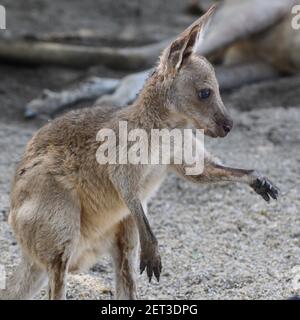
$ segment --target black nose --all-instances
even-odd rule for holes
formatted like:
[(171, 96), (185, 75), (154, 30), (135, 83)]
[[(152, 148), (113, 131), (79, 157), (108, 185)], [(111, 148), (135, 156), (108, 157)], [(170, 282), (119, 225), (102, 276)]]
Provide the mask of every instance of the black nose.
[(225, 133), (229, 133), (230, 132), (232, 128), (232, 124), (224, 124), (223, 127), (223, 131), (224, 129)]

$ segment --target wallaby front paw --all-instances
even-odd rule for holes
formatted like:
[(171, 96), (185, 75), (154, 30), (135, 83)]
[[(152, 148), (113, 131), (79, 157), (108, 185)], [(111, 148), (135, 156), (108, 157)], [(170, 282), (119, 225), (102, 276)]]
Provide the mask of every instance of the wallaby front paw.
[(142, 249), (140, 259), (140, 274), (141, 272), (141, 275), (146, 268), (147, 275), (149, 279), (150, 283), (153, 275), (156, 277), (157, 281), (159, 281), (161, 272), (162, 270), (161, 258), (158, 249), (157, 244), (149, 244), (143, 247)]
[(251, 185), (251, 186), (257, 194), (261, 195), (265, 201), (269, 202), (270, 201), (270, 197), (276, 200), (278, 200), (277, 199), (279, 195), (279, 188), (278, 188), (268, 179), (262, 176), (258, 176), (255, 180)]

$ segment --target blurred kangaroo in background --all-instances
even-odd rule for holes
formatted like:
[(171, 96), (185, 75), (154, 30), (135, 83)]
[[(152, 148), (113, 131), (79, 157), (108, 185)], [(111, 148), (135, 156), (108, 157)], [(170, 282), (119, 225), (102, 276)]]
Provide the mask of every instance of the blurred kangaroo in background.
[[(140, 272), (146, 271), (150, 282), (153, 275), (159, 280), (162, 267), (157, 241), (146, 216), (148, 199), (162, 182), (168, 171), (174, 171), (183, 178), (196, 183), (227, 181), (246, 183), (267, 201), (278, 196), (278, 189), (266, 178), (253, 170), (245, 170), (226, 167), (206, 152), (204, 171), (198, 175), (185, 175), (186, 163), (179, 165), (110, 164), (100, 165), (95, 158), (99, 143), (96, 139), (97, 132), (102, 128), (109, 128), (118, 133), (118, 121), (127, 121), (129, 130), (137, 128), (150, 132), (152, 128), (164, 129), (185, 128), (203, 129), (206, 135), (212, 137), (225, 137), (232, 128), (233, 123), (221, 99), (217, 82), (213, 68), (207, 60), (196, 53), (201, 43), (206, 27), (214, 10), (213, 6), (208, 12), (177, 37), (163, 52), (155, 71), (150, 75), (136, 101), (130, 106), (120, 109), (112, 109), (101, 107), (85, 109), (70, 112), (47, 124), (36, 133), (28, 144), (21, 160), (17, 167), (12, 187), (9, 221), (22, 251), (22, 261), (13, 275), (7, 282), (7, 289), (0, 292), (1, 299), (20, 299), (33, 298), (48, 278), (50, 299), (65, 299), (65, 285), (67, 273), (91, 266), (101, 254), (109, 252), (114, 260), (116, 283), (116, 299), (137, 299), (135, 273), (135, 268), (140, 246)], [(190, 143), (196, 143), (192, 137)]]

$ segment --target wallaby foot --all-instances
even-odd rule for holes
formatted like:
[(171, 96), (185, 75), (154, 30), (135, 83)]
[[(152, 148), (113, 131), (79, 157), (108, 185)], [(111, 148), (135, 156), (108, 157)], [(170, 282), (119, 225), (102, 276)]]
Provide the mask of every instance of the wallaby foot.
[(149, 279), (149, 283), (151, 280), (153, 275), (153, 273), (156, 278), (158, 282), (160, 278), (160, 274), (162, 270), (161, 258), (159, 253), (157, 241), (154, 242), (148, 242), (144, 245), (142, 247), (140, 259), (140, 270), (141, 274), (146, 268), (147, 275)]
[(257, 194), (261, 195), (265, 201), (269, 202), (270, 201), (270, 197), (276, 200), (278, 198), (279, 194), (279, 189), (268, 179), (262, 176), (261, 176), (254, 171), (255, 178), (254, 182), (250, 185), (254, 190)]
[[(155, 237), (150, 241), (147, 241), (146, 243), (142, 241), (141, 251), (140, 256), (140, 273), (142, 274), (146, 268), (147, 275), (149, 279), (150, 283), (154, 272), (155, 276), (158, 282), (159, 282), (161, 270), (162, 270), (162, 266), (161, 259), (158, 246), (158, 243)], [(146, 217), (148, 213), (148, 211), (147, 203), (145, 203), (144, 201), (143, 206), (142, 204)]]
[(123, 300), (132, 300), (137, 299), (136, 278), (136, 271), (138, 255), (138, 232), (133, 216), (128, 216), (125, 220), (120, 223), (117, 233), (116, 232), (115, 242), (113, 246), (112, 255), (114, 263), (115, 270), (116, 292), (116, 299)]
[(12, 275), (8, 280), (6, 285), (6, 289), (0, 291), (0, 300), (20, 300), (31, 299), (38, 293), (40, 289), (44, 286), (47, 279), (47, 275), (45, 271), (27, 257), (23, 256), (21, 261)]

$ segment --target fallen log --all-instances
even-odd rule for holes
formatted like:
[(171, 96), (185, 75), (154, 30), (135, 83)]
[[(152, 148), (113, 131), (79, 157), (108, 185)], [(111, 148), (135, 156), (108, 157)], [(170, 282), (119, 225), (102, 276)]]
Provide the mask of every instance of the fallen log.
[(40, 42), (45, 42), (69, 44), (75, 44), (85, 46), (101, 46), (99, 47), (107, 46), (111, 46), (120, 48), (123, 47), (135, 47), (142, 46), (150, 44), (158, 43), (159, 41), (166, 40), (159, 34), (150, 33), (144, 32), (140, 32), (129, 27), (124, 29), (121, 34), (109, 34), (94, 30), (90, 29), (80, 29), (72, 31), (67, 31), (43, 33), (32, 33), (28, 32), (23, 34), (17, 38), (13, 38), (12, 35), (7, 35), (4, 39), (16, 40), (20, 40)]
[(93, 100), (104, 94), (109, 93), (115, 90), (118, 85), (120, 81), (116, 79), (111, 79), (94, 77), (87, 80), (77, 84), (76, 86), (66, 89), (60, 92), (55, 92), (47, 89), (43, 91), (42, 95), (28, 103), (28, 104), (25, 108), (24, 114), (25, 118), (32, 118), (38, 115), (52, 115), (56, 112), (66, 107), (85, 100)]
[(162, 50), (168, 45), (171, 40), (167, 40), (139, 47), (118, 48), (106, 47), (98, 47), (77, 45), (48, 42), (43, 41), (2, 39), (0, 42), (0, 59), (8, 61), (32, 64), (52, 64), (80, 68), (96, 65), (104, 65), (113, 69), (124, 70), (135, 70), (153, 66)]
[(129, 75), (123, 78), (117, 88), (114, 92), (110, 94), (106, 94), (96, 100), (95, 105), (102, 105), (119, 106), (117, 107), (125, 106), (129, 104), (134, 101), (137, 95), (142, 88), (149, 74), (153, 69)]

